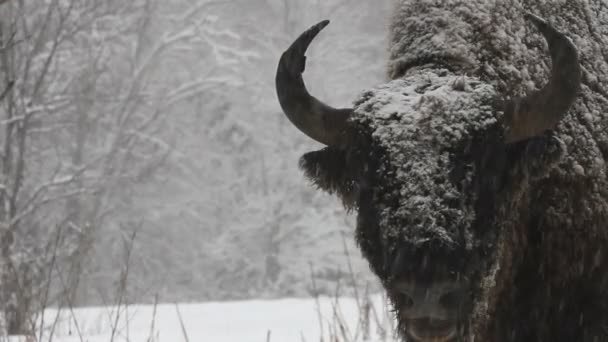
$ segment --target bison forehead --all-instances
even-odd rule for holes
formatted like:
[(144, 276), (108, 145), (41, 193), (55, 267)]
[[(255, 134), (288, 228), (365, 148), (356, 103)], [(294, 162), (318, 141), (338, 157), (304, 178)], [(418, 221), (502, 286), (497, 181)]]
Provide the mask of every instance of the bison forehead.
[(354, 124), (371, 137), (373, 149), (378, 152), (375, 199), (383, 240), (393, 245), (406, 243), (421, 247), (427, 244), (449, 246), (463, 245), (470, 247), (471, 225), (474, 218), (473, 196), (463, 184), (470, 182), (475, 172), (473, 164), (462, 164), (462, 158), (453, 158), (456, 154), (460, 155), (476, 134), (496, 126), (499, 114), (492, 108), (496, 93), (493, 87), (474, 78), (455, 75), (443, 70), (422, 70), (408, 74), (407, 78), (392, 81), (364, 93), (355, 106)]

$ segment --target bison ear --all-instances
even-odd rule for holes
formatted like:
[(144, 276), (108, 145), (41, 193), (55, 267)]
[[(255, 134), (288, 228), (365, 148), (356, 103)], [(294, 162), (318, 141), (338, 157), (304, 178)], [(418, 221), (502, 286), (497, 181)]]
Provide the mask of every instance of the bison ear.
[(299, 163), (300, 167), (304, 172), (307, 178), (311, 180), (317, 187), (331, 194), (336, 194), (341, 198), (344, 205), (347, 209), (352, 209), (356, 206), (359, 190), (356, 174), (352, 171), (358, 168), (353, 167), (347, 152), (341, 149), (332, 147), (328, 147), (321, 150), (307, 153), (302, 156)]
[(567, 148), (564, 142), (558, 138), (555, 134), (550, 133), (546, 133), (542, 136), (533, 138), (527, 141), (523, 146), (523, 151), (518, 153), (519, 163), (517, 169), (524, 173), (533, 181), (542, 179), (548, 176), (551, 171), (562, 161), (567, 152)]

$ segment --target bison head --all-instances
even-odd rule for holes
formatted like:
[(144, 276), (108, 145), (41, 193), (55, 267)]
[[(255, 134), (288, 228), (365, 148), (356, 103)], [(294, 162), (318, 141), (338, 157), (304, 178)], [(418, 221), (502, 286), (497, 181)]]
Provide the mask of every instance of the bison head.
[[(523, 98), (507, 99), (497, 93), (492, 83), (452, 71), (448, 62), (413, 65), (398, 78), (363, 93), (355, 102), (354, 108), (336, 109), (309, 95), (302, 78), (305, 65), (305, 52), (313, 39), (329, 22), (324, 20), (303, 33), (281, 56), (276, 76), (276, 87), (281, 107), (291, 122), (304, 133), (327, 147), (304, 155), (299, 163), (306, 174), (319, 188), (338, 195), (347, 207), (355, 209), (358, 214), (356, 237), (365, 257), (387, 291), (397, 313), (401, 333), (416, 341), (449, 341), (464, 335), (475, 312), (476, 297), (499, 289), (500, 285), (487, 280), (498, 271), (496, 265), (501, 257), (501, 236), (507, 230), (518, 231), (508, 225), (527, 211), (516, 201), (531, 178), (542, 178), (563, 154), (563, 143), (546, 131), (555, 127), (575, 100), (580, 84), (580, 69), (576, 49), (569, 39), (538, 17), (527, 13), (527, 18), (535, 24), (547, 41), (552, 62), (552, 70), (547, 85)], [(517, 263), (517, 256), (509, 256), (511, 263)]]

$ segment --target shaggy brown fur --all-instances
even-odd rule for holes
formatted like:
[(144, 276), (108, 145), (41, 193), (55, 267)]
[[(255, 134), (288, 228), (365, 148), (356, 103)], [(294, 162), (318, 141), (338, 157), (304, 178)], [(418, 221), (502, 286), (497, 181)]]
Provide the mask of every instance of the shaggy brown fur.
[[(608, 152), (608, 4), (603, 0), (523, 0), (501, 1), (473, 0), (398, 0), (391, 25), (389, 76), (393, 81), (368, 91), (355, 101), (354, 112), (349, 122), (353, 135), (349, 145), (310, 153), (301, 158), (301, 167), (319, 187), (342, 197), (346, 205), (358, 211), (356, 238), (373, 271), (381, 278), (399, 313), (402, 300), (390, 285), (393, 280), (402, 276), (435, 278), (461, 276), (471, 280), (472, 305), (468, 308), (458, 340), (494, 342), (511, 341), (608, 341), (608, 180), (606, 176)], [(496, 105), (496, 96), (521, 96), (546, 83), (551, 68), (544, 39), (523, 16), (524, 10), (538, 14), (570, 37), (578, 50), (583, 71), (581, 88), (577, 101), (552, 133), (513, 144), (504, 143), (503, 110)]]

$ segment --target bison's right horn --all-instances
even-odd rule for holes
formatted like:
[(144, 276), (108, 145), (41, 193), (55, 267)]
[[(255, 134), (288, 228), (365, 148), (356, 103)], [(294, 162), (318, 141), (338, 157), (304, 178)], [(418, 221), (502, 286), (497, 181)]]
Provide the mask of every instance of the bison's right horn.
[(308, 93), (302, 77), (305, 67), (305, 53), (309, 45), (319, 32), (328, 25), (330, 21), (326, 20), (313, 26), (298, 37), (295, 41), (282, 55), (279, 62), (275, 81), (278, 98), (283, 111), (291, 122), (304, 133), (313, 139), (326, 145), (335, 147), (344, 146), (347, 142), (346, 132), (347, 128), (347, 120), (353, 110), (349, 108), (341, 109), (333, 108), (316, 99)]
[(552, 69), (549, 82), (542, 89), (523, 98), (510, 101), (505, 105), (505, 122), (506, 130), (505, 138), (507, 143), (521, 141), (541, 134), (546, 130), (554, 128), (565, 115), (577, 97), (581, 82), (581, 69), (576, 48), (572, 42), (562, 33), (558, 31), (544, 20), (532, 14), (527, 13), (525, 17), (536, 25), (547, 41), (552, 61)]

